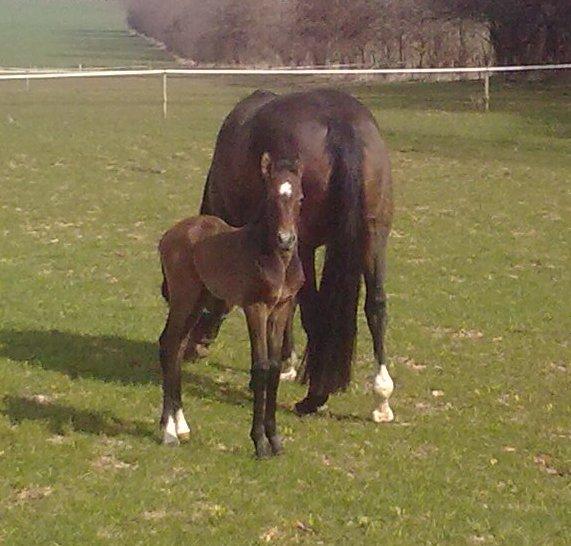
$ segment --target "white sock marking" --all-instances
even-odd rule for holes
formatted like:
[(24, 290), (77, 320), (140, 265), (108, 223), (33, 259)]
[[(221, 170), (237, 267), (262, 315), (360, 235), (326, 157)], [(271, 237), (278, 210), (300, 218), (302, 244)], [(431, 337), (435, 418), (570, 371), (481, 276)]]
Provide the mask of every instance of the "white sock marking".
[(394, 420), (394, 415), (392, 410), (389, 405), (389, 399), (393, 392), (394, 388), (394, 383), (387, 369), (386, 365), (382, 365), (379, 372), (374, 379), (374, 390), (381, 400), (379, 407), (373, 411), (373, 420), (377, 423), (390, 422)]
[(290, 358), (285, 361), (289, 365), (285, 372), (280, 373), (280, 380), (285, 381), (294, 381), (297, 376), (297, 370), (298, 358), (295, 352), (292, 351)]
[(190, 434), (190, 429), (184, 416), (182, 409), (177, 409), (175, 416), (175, 420), (176, 432), (177, 436)]
[(178, 445), (179, 443), (178, 437), (176, 431), (176, 426), (174, 418), (170, 415), (169, 415), (166, 426), (164, 427), (163, 438), (163, 444), (168, 445)]
[(392, 378), (391, 378), (386, 365), (382, 365), (379, 372), (376, 376), (374, 382), (374, 389), (376, 393), (384, 399), (388, 399), (391, 395), (394, 389), (394, 384)]

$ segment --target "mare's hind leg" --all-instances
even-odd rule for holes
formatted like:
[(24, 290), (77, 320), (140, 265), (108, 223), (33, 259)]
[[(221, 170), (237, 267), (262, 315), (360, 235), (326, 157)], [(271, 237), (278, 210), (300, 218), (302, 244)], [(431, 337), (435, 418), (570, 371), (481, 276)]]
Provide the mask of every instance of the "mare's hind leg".
[(190, 430), (184, 416), (181, 395), (181, 362), (191, 330), (196, 322), (201, 306), (201, 290), (197, 290), (194, 294), (180, 302), (171, 300), (171, 306), (166, 324), (159, 341), (160, 347), (160, 359), (163, 375), (163, 408), (161, 422), (163, 429), (163, 444), (177, 445), (180, 440), (184, 441), (189, 438)]
[(283, 341), (281, 349), (281, 372), (280, 379), (283, 381), (294, 381), (297, 376), (297, 372), (298, 358), (294, 349), (293, 322), (296, 306), (294, 303), (288, 313), (287, 320), (285, 325), (285, 329), (283, 335)]
[(377, 400), (377, 406), (373, 413), (373, 420), (378, 423), (393, 421), (394, 415), (388, 401), (395, 387), (387, 369), (384, 342), (387, 321), (386, 298), (384, 286), (386, 267), (385, 261), (388, 230), (379, 230), (371, 229), (368, 246), (366, 250), (364, 274), (366, 286), (366, 292), (365, 311), (368, 324), (373, 340), (373, 345), (376, 362), (376, 371), (373, 387)]

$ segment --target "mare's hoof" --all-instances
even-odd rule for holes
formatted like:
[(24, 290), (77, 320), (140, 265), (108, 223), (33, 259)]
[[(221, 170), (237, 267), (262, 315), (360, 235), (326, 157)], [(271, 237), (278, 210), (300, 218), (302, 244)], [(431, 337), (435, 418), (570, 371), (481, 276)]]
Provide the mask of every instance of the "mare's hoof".
[(321, 395), (317, 396), (313, 395), (309, 395), (301, 401), (295, 404), (294, 408), (294, 412), (299, 416), (310, 415), (308, 414), (316, 413), (320, 407), (326, 403), (328, 399), (328, 395)]
[(280, 380), (283, 381), (295, 381), (295, 380), (297, 376), (297, 372), (295, 368), (291, 367), (286, 371), (281, 373), (280, 376)]
[(385, 407), (382, 406), (380, 409), (376, 409), (373, 411), (372, 418), (375, 423), (388, 423), (394, 421), (394, 414), (392, 410), (387, 403)]
[(272, 450), (268, 441), (266, 437), (262, 437), (258, 442), (254, 442), (255, 446), (256, 456), (257, 459), (263, 459), (267, 458), (272, 454)]
[(185, 352), (184, 357), (184, 361), (194, 361), (205, 358), (209, 355), (209, 350), (207, 346), (199, 343), (189, 343)]
[(272, 455), (277, 456), (282, 454), (283, 452), (283, 447), (281, 437), (277, 435), (276, 435), (269, 438), (270, 448), (271, 446)]

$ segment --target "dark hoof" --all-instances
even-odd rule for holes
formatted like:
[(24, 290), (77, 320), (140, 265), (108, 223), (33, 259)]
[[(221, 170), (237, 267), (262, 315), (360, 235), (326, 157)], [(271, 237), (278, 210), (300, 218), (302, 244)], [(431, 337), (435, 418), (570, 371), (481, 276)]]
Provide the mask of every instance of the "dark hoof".
[(282, 454), (283, 452), (283, 447), (281, 437), (277, 435), (276, 435), (269, 438), (270, 448), (271, 446), (272, 455), (277, 456)]
[(272, 449), (266, 437), (264, 437), (258, 441), (254, 441), (256, 456), (257, 459), (264, 459), (270, 457), (272, 454)]
[(328, 399), (327, 395), (309, 395), (301, 401), (295, 404), (294, 408), (294, 412), (299, 416), (310, 415), (308, 414), (316, 413), (320, 407), (326, 403)]
[(205, 358), (209, 355), (209, 350), (207, 346), (202, 344), (196, 343), (189, 343), (185, 352), (184, 356), (184, 360), (190, 362)]

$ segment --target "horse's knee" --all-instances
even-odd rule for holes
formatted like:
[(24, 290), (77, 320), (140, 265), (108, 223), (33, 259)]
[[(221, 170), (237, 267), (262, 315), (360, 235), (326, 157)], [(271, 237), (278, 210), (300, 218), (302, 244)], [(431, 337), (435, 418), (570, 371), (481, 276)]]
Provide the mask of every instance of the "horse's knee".
[(257, 389), (264, 388), (267, 384), (270, 371), (270, 366), (268, 362), (255, 362), (252, 366), (250, 373), (250, 389), (255, 392)]
[(367, 293), (365, 304), (365, 311), (367, 315), (372, 314), (384, 314), (386, 311), (387, 300), (385, 292), (378, 292), (371, 294)]

